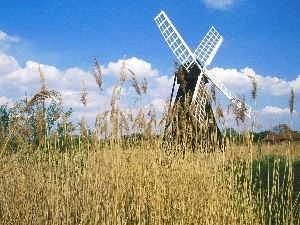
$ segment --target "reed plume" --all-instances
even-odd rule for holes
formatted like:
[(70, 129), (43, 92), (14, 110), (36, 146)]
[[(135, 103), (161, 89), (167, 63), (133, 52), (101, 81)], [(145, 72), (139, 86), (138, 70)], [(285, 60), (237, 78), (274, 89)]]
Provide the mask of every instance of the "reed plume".
[(84, 80), (83, 78), (82, 83), (82, 90), (81, 97), (81, 101), (85, 108), (86, 108), (87, 104), (87, 94), (88, 96), (87, 91)]
[(291, 93), (289, 101), (290, 113), (292, 114), (294, 110), (295, 99), (295, 95), (294, 90), (295, 89), (291, 88)]
[(292, 128), (292, 119), (294, 118), (292, 118), (294, 110), (295, 99), (295, 95), (294, 90), (295, 89), (291, 88), (291, 93), (289, 101), (289, 107), (291, 115), (291, 130)]
[(144, 94), (146, 94), (148, 86), (148, 83), (147, 78), (144, 77), (144, 81), (143, 81), (141, 89), (142, 89)]
[[(28, 109), (32, 107), (35, 105), (44, 104), (46, 99), (50, 99), (53, 101), (58, 101), (59, 111), (62, 106), (62, 98), (60, 93), (54, 90), (48, 90), (46, 87), (45, 75), (44, 74), (40, 66), (39, 67), (40, 81), (41, 85), (40, 89), (37, 93), (33, 95), (29, 101), (27, 102), (25, 107), (24, 110), (25, 111), (30, 110)], [(58, 115), (55, 116), (58, 117)]]
[(121, 88), (126, 80), (126, 55), (124, 55), (122, 62), (122, 63), (120, 71), (120, 78)]
[[(254, 76), (249, 75), (248, 77), (249, 77), (252, 83), (252, 88), (251, 92), (252, 96), (252, 99), (254, 103), (255, 108), (256, 106), (257, 92), (258, 86), (257, 82)], [(254, 131), (255, 127), (259, 127), (261, 125), (258, 122), (258, 114), (255, 110), (254, 112), (254, 116), (253, 116), (254, 118), (252, 124), (252, 130), (253, 132), (251, 136), (252, 141), (253, 141), (254, 135)]]
[(213, 84), (212, 83), (210, 91), (213, 102), (216, 104), (216, 88), (214, 87), (217, 87)]
[[(250, 142), (247, 128), (235, 141), (223, 142), (227, 152), (209, 151), (220, 147), (213, 132), (206, 131), (212, 128), (208, 119), (201, 126), (194, 129), (198, 122), (194, 119), (195, 104), (190, 104), (190, 93), (186, 93), (185, 100), (171, 108), (168, 99), (165, 104), (165, 110), (159, 126), (172, 121), (172, 129), (167, 130), (169, 136), (159, 136), (156, 127), (156, 114), (153, 104), (147, 111), (141, 107), (135, 111), (121, 111), (120, 86), (115, 85), (111, 99), (111, 108), (97, 114), (95, 126), (96, 135), (91, 138), (89, 128), (83, 118), (79, 124), (81, 130), (79, 135), (67, 120), (68, 113), (63, 114), (61, 129), (55, 135), (45, 138), (44, 121), (46, 117), (43, 111), (34, 111), (40, 107), (48, 95), (54, 98), (56, 93), (47, 90), (44, 79), (41, 74), (40, 95), (33, 98), (30, 109), (22, 114), (24, 105), (28, 105), (27, 101), (13, 107), (15, 112), (9, 122), (20, 120), (15, 125), (17, 133), (9, 141), (23, 137), (23, 142), (2, 145), (0, 136), (0, 212), (0, 224), (299, 224), (300, 219), (298, 173), (296, 167), (299, 161), (299, 145), (295, 145), (295, 150), (287, 157), (286, 153), (290, 146), (286, 144), (262, 146), (262, 155), (268, 156), (258, 160), (248, 154), (247, 150), (252, 149), (252, 145), (246, 148), (239, 143)], [(28, 128), (25, 119), (29, 120), (33, 111), (41, 123), (36, 130), (27, 129), (28, 137), (21, 129)], [(39, 148), (29, 144), (31, 136), (29, 132), (37, 132), (43, 144)], [(232, 99), (237, 113), (244, 109), (243, 98)], [(198, 99), (212, 101), (204, 86), (199, 92)], [(14, 153), (4, 154), (5, 146), (11, 146)], [(220, 118), (224, 115), (220, 102), (217, 109)], [(277, 154), (280, 158), (273, 160), (270, 152)], [(120, 75), (121, 87), (125, 81), (124, 75)], [(86, 93), (84, 79), (82, 93)], [(83, 105), (86, 100), (86, 95), (82, 99)], [(120, 73), (127, 71), (124, 66)], [(146, 92), (140, 87), (141, 94)], [(295, 97), (290, 102), (294, 105)]]
[(95, 56), (94, 59), (94, 65), (96, 69), (96, 71), (94, 71), (93, 75), (95, 79), (96, 83), (98, 86), (100, 90), (100, 94), (103, 90), (102, 83), (102, 71), (100, 66)]
[(228, 107), (228, 109), (231, 108), (233, 109), (233, 113), (237, 124), (239, 127), (240, 123), (240, 122), (244, 123), (246, 118), (246, 112), (247, 110), (245, 102), (245, 96), (242, 94), (241, 96), (237, 96), (236, 98), (232, 100)]
[(46, 85), (45, 76), (42, 70), (41, 71), (41, 67), (39, 64), (39, 73), (40, 77), (41, 87), (40, 89), (41, 91), (46, 90)]
[(134, 87), (134, 90), (135, 88), (137, 94), (140, 96), (141, 96), (142, 92), (141, 93), (141, 88), (139, 86), (135, 73), (130, 69), (127, 70), (131, 73), (132, 76), (130, 77), (132, 78), (131, 81), (132, 87)]
[(255, 106), (256, 104), (257, 94), (257, 90), (258, 86), (257, 82), (254, 76), (250, 76), (249, 74), (248, 78), (249, 77), (252, 83), (252, 91), (251, 89), (252, 98), (254, 102)]
[(224, 114), (222, 109), (222, 105), (221, 104), (219, 100), (218, 105), (216, 109), (216, 118), (220, 123), (220, 118), (224, 118)]

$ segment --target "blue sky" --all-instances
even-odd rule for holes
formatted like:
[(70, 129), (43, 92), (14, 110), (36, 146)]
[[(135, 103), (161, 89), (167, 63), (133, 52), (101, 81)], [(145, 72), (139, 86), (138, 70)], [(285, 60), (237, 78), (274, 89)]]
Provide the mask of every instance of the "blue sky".
[[(258, 93), (257, 106), (253, 108), (259, 114), (259, 121), (265, 130), (279, 123), (290, 123), (290, 115), (288, 103), (292, 86), (296, 95), (295, 110), (293, 114), (293, 129), (300, 129), (300, 102), (298, 98), (300, 94), (300, 16), (299, 18), (300, 2), (296, 0), (264, 0), (214, 0), (166, 1), (153, 0), (143, 1), (121, 1), (71, 0), (62, 1), (50, 0), (45, 3), (41, 1), (11, 1), (1, 0), (0, 5), (0, 75), (2, 81), (0, 85), (0, 104), (11, 103), (22, 98), (26, 94), (30, 96), (39, 89), (39, 77), (37, 71), (37, 63), (41, 63), (49, 88), (62, 92), (66, 106), (76, 109), (76, 115), (79, 119), (83, 111), (80, 101), (81, 84), (84, 77), (88, 92), (88, 107), (91, 117), (102, 107), (98, 99), (109, 99), (111, 88), (117, 78), (122, 59), (126, 54), (127, 66), (135, 72), (141, 82), (144, 76), (149, 80), (149, 90), (143, 101), (144, 105), (154, 104), (159, 108), (170, 93), (174, 68), (171, 59), (176, 59), (162, 37), (154, 21), (154, 17), (162, 10), (164, 10), (192, 51), (196, 48), (210, 27), (214, 26), (224, 38), (223, 42), (209, 68), (234, 94), (245, 94), (247, 102), (252, 105), (251, 96), (251, 82), (247, 75), (253, 75), (258, 82)], [(92, 76), (94, 55), (103, 67), (104, 78), (107, 82), (101, 97)], [(130, 95), (133, 91), (128, 85), (123, 91), (126, 100), (136, 97)], [(229, 102), (218, 92), (217, 96), (225, 106)]]

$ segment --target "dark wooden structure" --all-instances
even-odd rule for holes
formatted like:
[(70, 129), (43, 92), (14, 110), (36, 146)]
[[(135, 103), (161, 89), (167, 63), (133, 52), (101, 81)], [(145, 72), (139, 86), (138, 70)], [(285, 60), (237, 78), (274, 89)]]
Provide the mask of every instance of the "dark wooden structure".
[(299, 141), (300, 139), (300, 132), (294, 131), (290, 132), (288, 132), (280, 134), (276, 134), (272, 133), (267, 135), (262, 141), (266, 143), (277, 143), (291, 141)]
[[(203, 121), (198, 121), (195, 116), (194, 118), (196, 105), (193, 105), (192, 100), (198, 79), (202, 79), (202, 83), (199, 91), (200, 96), (206, 92), (205, 84), (208, 83), (208, 79), (204, 76), (200, 77), (200, 70), (195, 63), (189, 72), (181, 65), (175, 73), (174, 86), (176, 81), (179, 85), (174, 104), (172, 108), (171, 132), (174, 142), (180, 146), (183, 150), (184, 155), (185, 149), (195, 151), (199, 149), (206, 152), (214, 151), (221, 147), (221, 133), (219, 128), (218, 128), (211, 104), (211, 99), (207, 98), (205, 106), (205, 117)], [(174, 88), (173, 88), (171, 97), (173, 97)]]

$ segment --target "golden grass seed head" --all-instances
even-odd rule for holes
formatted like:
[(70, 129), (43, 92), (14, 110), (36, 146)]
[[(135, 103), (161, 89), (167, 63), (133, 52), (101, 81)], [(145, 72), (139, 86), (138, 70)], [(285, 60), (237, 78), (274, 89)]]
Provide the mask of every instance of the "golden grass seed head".
[(127, 70), (131, 73), (132, 77), (131, 75), (131, 84), (134, 89), (135, 89), (137, 94), (141, 96), (141, 88), (139, 86), (135, 73), (130, 69)]
[(85, 108), (87, 105), (87, 95), (88, 95), (84, 80), (83, 78), (82, 83), (82, 88), (81, 99), (80, 99), (82, 103), (84, 106)]
[(95, 56), (94, 58), (94, 65), (96, 69), (96, 71), (94, 71), (93, 75), (95, 79), (96, 83), (98, 86), (100, 90), (101, 93), (103, 90), (102, 83), (103, 85), (102, 80), (102, 72), (101, 67), (96, 58)]
[(289, 105), (290, 113), (292, 114), (294, 111), (295, 97), (294, 89), (292, 87), (291, 89), (291, 93), (289, 101)]

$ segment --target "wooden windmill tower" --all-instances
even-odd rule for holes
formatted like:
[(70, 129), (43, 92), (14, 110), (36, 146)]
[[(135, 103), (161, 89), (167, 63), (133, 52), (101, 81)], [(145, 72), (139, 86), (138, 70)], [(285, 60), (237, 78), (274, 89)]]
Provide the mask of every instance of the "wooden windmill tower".
[[(216, 87), (234, 104), (236, 108), (241, 110), (244, 115), (250, 117), (251, 107), (241, 99), (237, 97), (227, 88), (212, 74), (206, 71), (206, 67), (209, 66), (218, 49), (223, 41), (223, 37), (218, 33), (214, 27), (210, 29), (194, 52), (191, 51), (163, 10), (154, 19), (166, 42), (176, 56), (180, 63), (179, 70), (175, 73), (174, 85), (176, 78), (179, 88), (175, 100), (175, 105), (182, 105), (186, 103), (190, 105), (189, 112), (179, 113), (189, 120), (196, 120), (196, 125), (192, 121), (192, 131), (190, 141), (195, 142), (195, 138), (205, 145), (215, 146), (211, 133), (215, 131), (218, 137), (220, 134), (213, 112), (209, 95), (205, 86), (206, 83), (210, 82)], [(186, 137), (185, 130), (182, 126), (178, 126), (180, 123), (180, 119), (175, 121), (173, 121), (173, 134), (181, 136), (182, 138)], [(172, 96), (173, 96), (174, 86), (173, 84)]]

